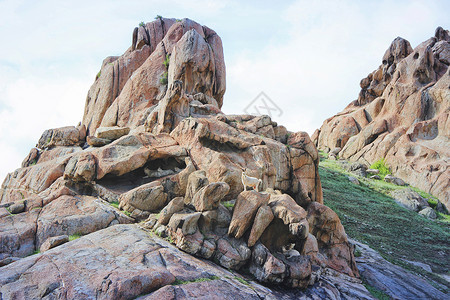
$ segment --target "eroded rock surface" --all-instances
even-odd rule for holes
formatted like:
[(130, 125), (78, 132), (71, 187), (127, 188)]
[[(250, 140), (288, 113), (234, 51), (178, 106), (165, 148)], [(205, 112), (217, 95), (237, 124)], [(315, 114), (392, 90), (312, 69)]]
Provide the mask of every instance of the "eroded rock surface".
[[(314, 299), (326, 295), (332, 298), (357, 297), (370, 300), (369, 293), (361, 284), (346, 235), (337, 215), (323, 204), (322, 190), (318, 171), (319, 153), (306, 132), (290, 133), (267, 116), (225, 115), (221, 111), (225, 86), (225, 67), (221, 40), (214, 31), (193, 21), (159, 18), (135, 29), (131, 46), (122, 56), (106, 58), (89, 92), (82, 122), (78, 125), (47, 130), (24, 161), (22, 167), (6, 176), (0, 194), (0, 224), (1, 254), (0, 290), (2, 298), (90, 298), (109, 299), (207, 297), (216, 296), (221, 299), (252, 298), (297, 298)], [(279, 284), (296, 290), (272, 290), (254, 282), (245, 285), (239, 276), (212, 263), (237, 271), (249, 269), (249, 279), (266, 284)], [(244, 190), (242, 176), (243, 172), (261, 182), (258, 190)], [(41, 247), (46, 252), (27, 257)], [(68, 236), (82, 238), (66, 243)], [(143, 226), (119, 224), (138, 222)], [(171, 244), (155, 236), (165, 237)]]
[(450, 73), (449, 64), (450, 42), (448, 31), (438, 27), (434, 36), (413, 49), (406, 39), (396, 38), (383, 56), (382, 65), (361, 81), (361, 91), (357, 100), (353, 101), (341, 112), (326, 120), (314, 136), (316, 145), (321, 150), (329, 151), (339, 147), (338, 156), (353, 161), (360, 161), (369, 165), (384, 157), (394, 175), (415, 186), (436, 196), (450, 208), (450, 146), (449, 116), (450, 104)]

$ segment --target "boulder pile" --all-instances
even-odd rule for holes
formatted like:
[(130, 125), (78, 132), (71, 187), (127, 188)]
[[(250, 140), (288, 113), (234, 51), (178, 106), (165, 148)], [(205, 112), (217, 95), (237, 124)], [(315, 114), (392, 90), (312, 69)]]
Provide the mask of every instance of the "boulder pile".
[[(6, 297), (76, 297), (116, 297), (126, 299), (154, 291), (178, 280), (183, 272), (191, 276), (207, 276), (199, 271), (189, 273), (193, 266), (183, 265), (187, 255), (161, 244), (157, 236), (163, 237), (179, 249), (198, 258), (208, 259), (230, 270), (245, 270), (260, 283), (274, 283), (296, 288), (312, 286), (332, 272), (338, 272), (350, 280), (355, 289), (363, 294), (365, 290), (360, 284), (352, 249), (338, 216), (323, 203), (318, 167), (319, 158), (317, 150), (306, 132), (289, 132), (266, 116), (226, 115), (220, 111), (225, 90), (225, 67), (221, 39), (214, 31), (193, 21), (159, 18), (134, 29), (131, 47), (122, 56), (106, 58), (87, 96), (83, 121), (77, 126), (46, 130), (19, 168), (6, 177), (0, 192), (0, 265), (8, 265), (0, 277), (0, 293)], [(102, 262), (108, 265), (105, 272), (96, 272), (90, 278), (84, 266), (90, 261), (99, 268)], [(27, 282), (21, 274), (36, 274), (33, 265), (52, 275), (47, 278), (35, 276)], [(244, 185), (243, 174), (260, 182), (256, 189)], [(84, 271), (79, 274), (69, 271), (76, 262)], [(103, 259), (90, 258), (85, 261), (79, 259), (90, 253)], [(41, 249), (38, 258), (24, 258)], [(211, 271), (207, 277), (213, 280), (216, 273)], [(84, 235), (77, 244), (71, 240)], [(139, 223), (140, 226), (117, 224)]]

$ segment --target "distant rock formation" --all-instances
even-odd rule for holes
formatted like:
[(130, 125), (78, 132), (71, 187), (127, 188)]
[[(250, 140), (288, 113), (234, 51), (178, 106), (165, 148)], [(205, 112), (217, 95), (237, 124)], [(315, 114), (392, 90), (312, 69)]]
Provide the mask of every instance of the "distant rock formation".
[[(22, 167), (9, 174), (3, 183), (0, 195), (0, 265), (7, 265), (0, 273), (0, 293), (5, 298), (111, 298), (130, 299), (149, 292), (161, 299), (182, 288), (169, 286), (180, 281), (221, 277), (223, 287), (234, 285), (240, 289), (218, 289), (219, 297), (231, 299), (240, 292), (275, 295), (272, 291), (255, 284), (256, 288), (245, 288), (219, 266), (202, 263), (162, 241), (157, 235), (164, 237), (183, 251), (236, 271), (245, 267), (258, 282), (303, 289), (312, 286), (305, 294), (315, 299), (314, 293), (355, 296), (366, 299), (371, 297), (359, 280), (352, 249), (338, 216), (322, 202), (322, 190), (318, 170), (319, 154), (306, 132), (290, 133), (267, 116), (225, 115), (220, 110), (225, 89), (225, 68), (221, 39), (214, 31), (193, 21), (159, 18), (134, 29), (132, 46), (121, 56), (106, 58), (88, 94), (83, 121), (79, 125), (46, 130), (24, 161)], [(244, 173), (261, 181), (260, 191), (245, 190), (240, 176)], [(190, 293), (200, 293), (201, 287), (190, 286)], [(217, 288), (218, 283), (201, 283), (208, 288)], [(40, 248), (44, 253), (26, 258)], [(74, 242), (66, 241), (82, 235), (87, 235)], [(117, 225), (140, 222), (140, 225)], [(327, 280), (325, 287), (318, 280)]]
[(434, 36), (413, 49), (408, 41), (399, 37), (394, 40), (383, 56), (382, 65), (360, 81), (361, 91), (357, 100), (353, 101), (341, 112), (325, 121), (319, 130), (312, 136), (317, 148), (327, 151), (340, 147), (339, 157), (370, 164), (384, 157), (394, 174), (409, 183), (436, 196), (450, 209), (450, 45), (449, 31), (438, 27)]

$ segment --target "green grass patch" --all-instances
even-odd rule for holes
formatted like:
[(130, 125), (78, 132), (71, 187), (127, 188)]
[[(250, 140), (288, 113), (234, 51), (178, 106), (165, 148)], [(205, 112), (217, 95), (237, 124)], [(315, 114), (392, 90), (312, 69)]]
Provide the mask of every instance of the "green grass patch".
[(213, 276), (209, 277), (204, 277), (191, 280), (187, 280), (185, 281), (177, 279), (170, 285), (180, 285), (192, 283), (201, 282), (216, 280), (221, 279), (217, 276)]
[(377, 169), (380, 171), (378, 175), (382, 178), (384, 178), (386, 175), (391, 174), (390, 168), (389, 167), (386, 163), (384, 159), (385, 158), (380, 158), (380, 159), (373, 163), (370, 167), (372, 169)]
[(423, 217), (417, 213), (406, 209), (398, 205), (387, 193), (393, 189), (403, 188), (381, 181), (376, 181), (368, 179), (363, 179), (360, 186), (351, 184), (342, 168), (335, 161), (321, 160), (319, 172), (322, 183), (325, 204), (331, 208), (337, 213), (349, 236), (368, 245), (380, 253), (385, 259), (444, 285), (450, 289), (449, 283), (437, 276), (406, 263), (402, 259), (420, 262), (430, 265), (435, 273), (445, 273), (449, 272), (448, 258), (450, 254), (449, 240), (450, 240), (450, 223), (432, 221)]
[(72, 241), (77, 239), (81, 237), (81, 235), (79, 234), (73, 234), (75, 235), (70, 235), (69, 237), (69, 241)]
[(235, 202), (230, 201), (226, 201), (221, 203), (227, 208), (233, 208), (235, 204)]
[(373, 297), (380, 300), (389, 300), (391, 299), (388, 294), (387, 295), (384, 291), (377, 289), (379, 288), (374, 287), (369, 284), (363, 279), (363, 284)]
[(119, 209), (119, 202), (117, 201), (112, 201), (114, 202), (110, 202), (109, 204), (114, 207), (118, 209)]

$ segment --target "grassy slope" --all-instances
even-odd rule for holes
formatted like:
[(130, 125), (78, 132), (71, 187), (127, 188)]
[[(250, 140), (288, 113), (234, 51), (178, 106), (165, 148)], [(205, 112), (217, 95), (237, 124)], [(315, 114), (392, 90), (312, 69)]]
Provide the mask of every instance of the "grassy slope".
[(385, 258), (390, 261), (446, 286), (448, 291), (450, 285), (444, 280), (437, 276), (405, 262), (402, 259), (429, 264), (435, 273), (449, 273), (450, 261), (450, 224), (446, 218), (441, 216), (439, 221), (429, 220), (414, 212), (408, 210), (396, 204), (392, 198), (385, 194), (390, 190), (398, 187), (386, 183), (363, 180), (360, 186), (350, 183), (345, 172), (333, 161), (322, 159), (319, 171), (322, 182), (325, 204), (333, 209), (339, 216), (349, 236), (367, 244), (378, 252)]

